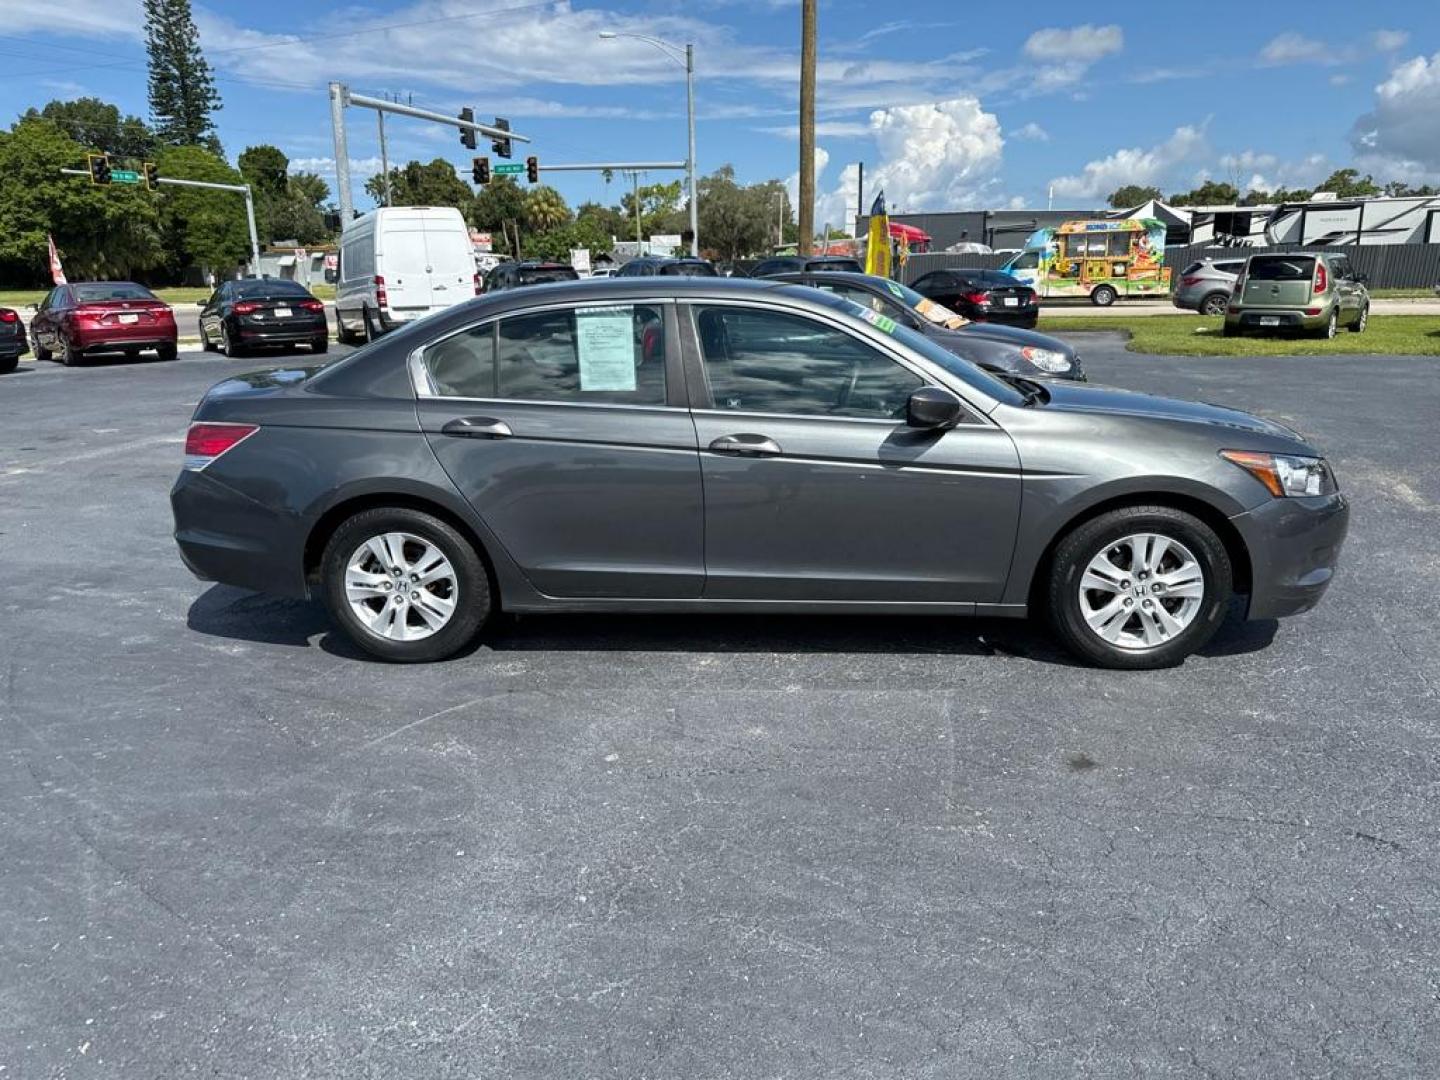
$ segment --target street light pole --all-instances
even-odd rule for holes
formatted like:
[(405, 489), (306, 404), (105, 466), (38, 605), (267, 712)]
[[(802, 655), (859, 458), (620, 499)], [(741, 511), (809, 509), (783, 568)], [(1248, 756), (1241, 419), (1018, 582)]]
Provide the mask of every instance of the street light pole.
[(690, 251), (692, 256), (698, 256), (699, 250), (698, 235), (698, 205), (696, 171), (696, 130), (694, 92), (694, 58), (693, 43), (686, 43), (681, 61), (678, 46), (663, 40), (645, 35), (610, 31), (600, 31), (598, 36), (604, 40), (613, 40), (620, 37), (628, 37), (643, 41), (657, 48), (671, 59), (683, 65), (686, 71), (687, 92), (688, 154), (686, 165), (691, 239)]

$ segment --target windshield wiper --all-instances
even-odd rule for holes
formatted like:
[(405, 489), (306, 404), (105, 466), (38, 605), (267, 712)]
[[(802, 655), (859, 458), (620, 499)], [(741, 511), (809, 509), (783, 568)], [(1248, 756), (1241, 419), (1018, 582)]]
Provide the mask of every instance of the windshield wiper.
[(1026, 406), (1048, 403), (1051, 398), (1050, 391), (1042, 383), (1035, 381), (993, 364), (982, 362), (981, 367), (1015, 387), (1024, 397)]

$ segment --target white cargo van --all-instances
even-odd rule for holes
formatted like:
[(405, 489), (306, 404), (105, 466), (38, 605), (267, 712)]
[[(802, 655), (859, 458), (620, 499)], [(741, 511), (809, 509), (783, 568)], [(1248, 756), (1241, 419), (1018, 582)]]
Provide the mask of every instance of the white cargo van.
[(399, 325), (452, 306), (477, 294), (479, 281), (469, 231), (460, 211), (451, 207), (382, 207), (354, 221), (342, 234), (336, 291), (337, 337), (344, 343), (372, 339)]

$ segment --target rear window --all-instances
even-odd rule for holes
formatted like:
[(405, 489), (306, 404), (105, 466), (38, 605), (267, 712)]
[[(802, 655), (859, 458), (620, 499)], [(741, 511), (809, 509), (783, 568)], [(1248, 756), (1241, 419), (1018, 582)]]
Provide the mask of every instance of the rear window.
[(1018, 279), (1006, 273), (998, 271), (983, 271), (978, 276), (979, 280), (983, 281), (986, 285), (1005, 288), (1024, 287), (1024, 283)]
[(112, 300), (153, 300), (157, 299), (151, 291), (135, 283), (117, 282), (115, 283), (88, 283), (75, 285), (71, 287), (74, 298), (78, 303), (98, 302)]
[(683, 262), (662, 265), (659, 269), (659, 274), (671, 276), (700, 276), (713, 277), (718, 276), (713, 266), (704, 262)]
[(578, 280), (578, 272), (568, 267), (545, 267), (541, 268), (521, 268), (518, 273), (520, 283), (525, 285)]
[(864, 272), (861, 266), (856, 260), (842, 259), (832, 259), (823, 261), (816, 261), (808, 263), (804, 269), (809, 271)]
[(1232, 274), (1238, 274), (1243, 270), (1244, 266), (1243, 260), (1234, 262), (1222, 262), (1213, 264), (1215, 270), (1223, 273)]
[(260, 280), (242, 280), (234, 283), (234, 294), (241, 297), (254, 296), (286, 296), (309, 297), (308, 290), (298, 283), (283, 279), (262, 279)]
[(1251, 258), (1248, 272), (1251, 280), (1285, 281), (1308, 280), (1313, 276), (1315, 261), (1314, 257), (1284, 256), (1259, 256)]
[(1192, 275), (1203, 268), (1204, 263), (1200, 261), (1196, 261), (1187, 265), (1181, 272), (1182, 276)]

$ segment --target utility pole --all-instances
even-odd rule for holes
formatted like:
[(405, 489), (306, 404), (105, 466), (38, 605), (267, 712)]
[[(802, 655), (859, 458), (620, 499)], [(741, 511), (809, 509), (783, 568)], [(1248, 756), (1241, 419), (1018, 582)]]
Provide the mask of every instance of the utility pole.
[(639, 170), (631, 172), (633, 184), (633, 201), (635, 210), (636, 230), (636, 237), (637, 243), (643, 243), (642, 228), (642, 223), (639, 192)]
[(802, 0), (802, 41), (799, 107), (799, 200), (798, 217), (799, 223), (798, 252), (804, 256), (813, 253), (815, 180), (814, 158), (815, 146), (815, 87), (817, 0)]
[(387, 145), (385, 127), (385, 112), (377, 112), (380, 151), (382, 162), (382, 179), (383, 201), (385, 206), (389, 207), (392, 202), (388, 162)]
[(854, 221), (854, 227), (852, 234), (858, 237), (859, 233), (859, 219), (865, 213), (864, 206), (864, 162), (860, 161), (858, 165), (857, 204), (857, 212)]
[(342, 234), (353, 218), (353, 205), (351, 195), (348, 146), (345, 124), (344, 110), (348, 102), (348, 90), (342, 83), (330, 82), (329, 91), (333, 136), (337, 188)]
[(696, 148), (693, 44), (687, 43), (685, 50), (685, 59), (687, 86), (688, 140), (688, 157), (687, 162), (691, 240), (691, 257), (699, 257), (698, 234), (698, 213), (696, 171)]

